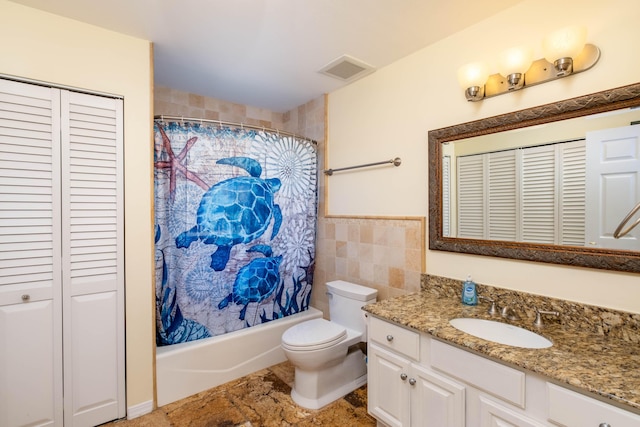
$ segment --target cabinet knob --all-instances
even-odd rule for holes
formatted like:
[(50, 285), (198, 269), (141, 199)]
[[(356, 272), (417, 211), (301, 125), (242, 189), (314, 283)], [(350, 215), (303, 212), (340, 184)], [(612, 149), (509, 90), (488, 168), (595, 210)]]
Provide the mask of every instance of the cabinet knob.
[(401, 379), (401, 380), (405, 381), (407, 378), (407, 374), (405, 373), (401, 373), (400, 377)]
[(416, 384), (416, 380), (414, 378), (410, 378), (412, 379), (409, 379), (409, 383), (412, 387), (413, 386)]
[(387, 341), (389, 342), (393, 341), (394, 337), (391, 335), (387, 335), (386, 338)]
[(23, 294), (21, 297), (22, 301), (26, 302), (30, 300), (30, 295), (28, 294)]
[(599, 427), (610, 427), (612, 426), (608, 423), (601, 423), (600, 422)]

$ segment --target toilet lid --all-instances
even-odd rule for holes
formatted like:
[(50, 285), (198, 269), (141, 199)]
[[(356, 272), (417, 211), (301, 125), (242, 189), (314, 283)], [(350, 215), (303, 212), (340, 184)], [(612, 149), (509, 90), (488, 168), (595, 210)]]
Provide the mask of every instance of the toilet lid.
[(319, 349), (328, 347), (344, 340), (347, 334), (346, 329), (342, 326), (320, 318), (307, 321), (298, 324), (286, 330), (282, 337), (282, 343), (290, 348), (303, 349)]

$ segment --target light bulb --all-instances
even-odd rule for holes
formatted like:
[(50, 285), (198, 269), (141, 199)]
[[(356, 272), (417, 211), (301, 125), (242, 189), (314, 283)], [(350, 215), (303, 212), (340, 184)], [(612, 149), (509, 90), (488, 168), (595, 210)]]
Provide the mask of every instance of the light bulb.
[(524, 46), (510, 48), (504, 51), (499, 55), (498, 62), (498, 72), (505, 77), (516, 73), (523, 74), (530, 68), (533, 58), (533, 49)]
[(489, 75), (488, 67), (485, 63), (479, 62), (473, 62), (475, 63), (470, 63), (463, 66), (458, 69), (458, 80), (461, 87), (466, 90), (471, 87), (483, 87)]
[(582, 50), (586, 42), (587, 32), (586, 28), (581, 26), (571, 26), (554, 31), (546, 36), (543, 40), (543, 50), (545, 58), (548, 62), (553, 63), (558, 60), (564, 58), (575, 58)]

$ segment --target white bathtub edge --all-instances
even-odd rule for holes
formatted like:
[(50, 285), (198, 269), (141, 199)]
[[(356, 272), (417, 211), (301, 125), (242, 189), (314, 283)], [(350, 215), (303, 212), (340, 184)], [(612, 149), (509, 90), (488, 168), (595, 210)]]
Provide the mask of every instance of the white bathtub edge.
[(306, 320), (322, 317), (321, 310), (310, 307), (308, 310), (280, 319), (224, 335), (192, 342), (157, 348), (156, 355), (157, 405), (162, 406), (279, 363), (284, 362), (286, 358), (280, 346), (281, 336), (287, 328)]

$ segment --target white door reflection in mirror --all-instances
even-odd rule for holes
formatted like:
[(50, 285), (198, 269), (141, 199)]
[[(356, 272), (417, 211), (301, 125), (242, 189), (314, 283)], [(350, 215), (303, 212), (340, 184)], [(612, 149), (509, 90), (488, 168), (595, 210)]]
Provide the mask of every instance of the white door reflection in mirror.
[(640, 125), (628, 126), (587, 132), (587, 169), (586, 226), (587, 232), (586, 241), (588, 246), (627, 250), (640, 250), (640, 229), (637, 228), (618, 240), (613, 237), (614, 230), (625, 216), (640, 200)]

